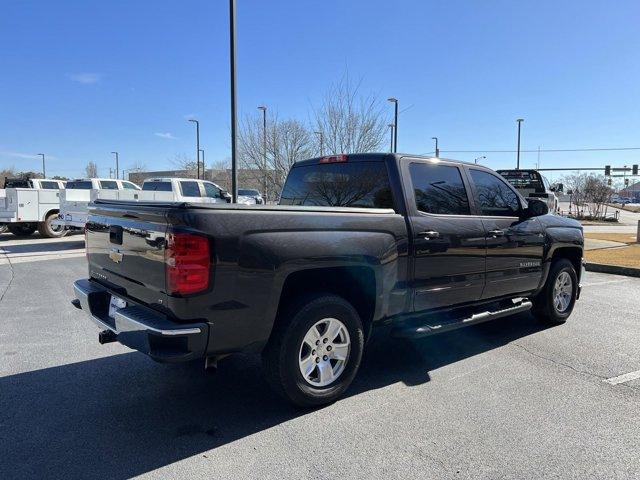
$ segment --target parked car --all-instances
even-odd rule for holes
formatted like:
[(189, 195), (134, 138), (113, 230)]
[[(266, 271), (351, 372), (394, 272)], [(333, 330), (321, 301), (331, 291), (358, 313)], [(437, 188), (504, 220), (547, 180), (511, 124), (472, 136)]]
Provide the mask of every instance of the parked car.
[(244, 189), (240, 188), (242, 189), (238, 189), (238, 203), (245, 204), (264, 204), (264, 200), (261, 194), (258, 190), (252, 189)]
[(4, 187), (0, 192), (0, 226), (5, 226), (8, 231), (18, 236), (31, 236), (37, 229), (42, 236), (51, 238), (64, 236), (67, 232), (62, 228), (51, 223), (57, 218), (59, 211), (59, 193), (65, 189), (65, 182), (61, 180), (45, 179), (5, 179)]
[(387, 325), (395, 337), (418, 338), (530, 310), (543, 322), (563, 323), (572, 312), (583, 276), (583, 232), (579, 222), (550, 214), (544, 201), (524, 198), (498, 174), (482, 166), (455, 161), (397, 154), (361, 154), (328, 156), (297, 162), (288, 174), (279, 205), (197, 205), (172, 202), (157, 204), (99, 200), (91, 207), (86, 237), (89, 278), (75, 281), (75, 302), (100, 329), (100, 343), (117, 341), (164, 363), (204, 359), (205, 367), (214, 367), (218, 359), (234, 352), (261, 352), (266, 378), (276, 391), (297, 405), (312, 406), (334, 401), (347, 389), (359, 369), (364, 348), (374, 326)]
[(548, 207), (551, 212), (557, 212), (559, 203), (556, 193), (562, 193), (563, 189), (563, 184), (550, 184), (546, 177), (536, 170), (496, 170), (501, 175), (519, 191), (524, 198), (539, 198), (546, 202)]
[(153, 178), (144, 180), (141, 193), (135, 196), (135, 200), (146, 201), (180, 202), (201, 203), (229, 203), (231, 199), (230, 194), (213, 182), (204, 180), (188, 178)]
[(61, 192), (60, 199), (60, 211), (58, 217), (53, 223), (65, 229), (83, 229), (85, 225), (88, 215), (88, 207), (89, 203), (97, 198), (120, 199), (120, 192), (125, 191), (139, 191), (140, 187), (129, 181), (109, 178), (86, 178), (68, 181), (65, 190)]

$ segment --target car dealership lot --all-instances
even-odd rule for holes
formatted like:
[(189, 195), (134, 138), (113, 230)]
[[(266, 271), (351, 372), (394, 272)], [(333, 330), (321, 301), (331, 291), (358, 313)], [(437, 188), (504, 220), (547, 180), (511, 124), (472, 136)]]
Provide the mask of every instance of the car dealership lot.
[(49, 243), (35, 236), (23, 240), (4, 234), (0, 238), (0, 382), (0, 478), (128, 478), (139, 475), (157, 478), (284, 478), (380, 478), (632, 478), (640, 472), (637, 408), (640, 401), (640, 379), (605, 381), (640, 369), (640, 311), (637, 298), (640, 279), (590, 273), (574, 313), (566, 325), (545, 329), (527, 314), (420, 340), (403, 341), (386, 338), (382, 330), (371, 340), (361, 372), (343, 400), (319, 410), (296, 410), (274, 395), (262, 379), (257, 357), (235, 356), (221, 361), (217, 375), (205, 375), (200, 364), (163, 366), (118, 344), (98, 345), (96, 327), (71, 305), (73, 280), (87, 275), (80, 234)]

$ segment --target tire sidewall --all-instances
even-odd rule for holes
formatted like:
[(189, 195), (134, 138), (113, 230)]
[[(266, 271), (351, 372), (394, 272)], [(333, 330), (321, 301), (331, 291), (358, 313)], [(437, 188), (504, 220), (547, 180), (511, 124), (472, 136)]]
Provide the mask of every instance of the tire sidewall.
[(53, 230), (52, 221), (59, 217), (57, 213), (53, 213), (48, 215), (43, 223), (41, 233), (44, 236), (51, 238), (58, 238), (63, 237), (69, 232), (63, 228), (58, 231)]
[[(300, 405), (318, 405), (327, 403), (336, 399), (346, 390), (353, 380), (360, 366), (364, 344), (364, 336), (361, 322), (356, 311), (349, 303), (337, 296), (324, 296), (317, 299), (299, 310), (293, 317), (280, 357), (285, 389), (293, 401)], [(351, 343), (349, 356), (343, 372), (334, 383), (325, 387), (314, 387), (305, 380), (299, 368), (299, 354), (303, 339), (310, 328), (317, 322), (326, 318), (334, 318), (339, 320), (344, 324), (348, 331)]]
[[(548, 310), (553, 320), (560, 322), (564, 322), (571, 314), (575, 305), (577, 294), (577, 288), (578, 284), (577, 280), (577, 276), (572, 264), (568, 261), (562, 260), (555, 265), (550, 273), (547, 291), (547, 301), (549, 306)], [(572, 284), (572, 292), (570, 304), (564, 312), (558, 312), (555, 307), (554, 298), (554, 288), (556, 280), (562, 272), (567, 272), (571, 278)]]

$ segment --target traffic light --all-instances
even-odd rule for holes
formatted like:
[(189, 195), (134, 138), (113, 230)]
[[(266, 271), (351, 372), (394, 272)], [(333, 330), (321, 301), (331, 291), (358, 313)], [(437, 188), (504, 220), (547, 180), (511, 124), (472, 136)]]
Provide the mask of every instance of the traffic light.
[(610, 176), (611, 172), (611, 167), (610, 165), (606, 165), (605, 168), (605, 176)]
[(613, 179), (609, 178), (607, 180), (607, 185), (610, 186), (612, 185), (612, 180)]
[(632, 175), (637, 176), (638, 174), (638, 164), (634, 164), (633, 166), (632, 164)]
[(629, 183), (629, 178), (625, 178), (624, 181), (625, 188), (626, 187), (628, 187)]

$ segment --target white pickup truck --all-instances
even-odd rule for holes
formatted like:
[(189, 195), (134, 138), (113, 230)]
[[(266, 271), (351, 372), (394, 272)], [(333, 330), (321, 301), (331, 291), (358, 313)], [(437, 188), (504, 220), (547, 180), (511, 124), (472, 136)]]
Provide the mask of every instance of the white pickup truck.
[(127, 200), (150, 202), (229, 203), (230, 195), (213, 182), (203, 180), (184, 178), (152, 178), (144, 181), (142, 189), (129, 181), (108, 179), (88, 179), (69, 181), (65, 192), (62, 196), (60, 212), (58, 220), (54, 223), (66, 229), (83, 229), (87, 220), (89, 203), (98, 199)]
[(17, 236), (30, 236), (37, 229), (41, 236), (51, 238), (64, 236), (67, 231), (51, 223), (58, 217), (60, 192), (64, 192), (65, 182), (61, 180), (43, 179), (5, 179), (4, 189), (0, 189), (0, 233), (5, 229)]
[(130, 192), (136, 192), (140, 191), (140, 187), (131, 182), (124, 180), (96, 178), (89, 179), (78, 179), (68, 181), (65, 191), (61, 192), (60, 205), (60, 211), (58, 217), (53, 223), (58, 226), (67, 230), (74, 229), (83, 229), (88, 215), (88, 204), (98, 198), (115, 200), (122, 199), (131, 199)]

